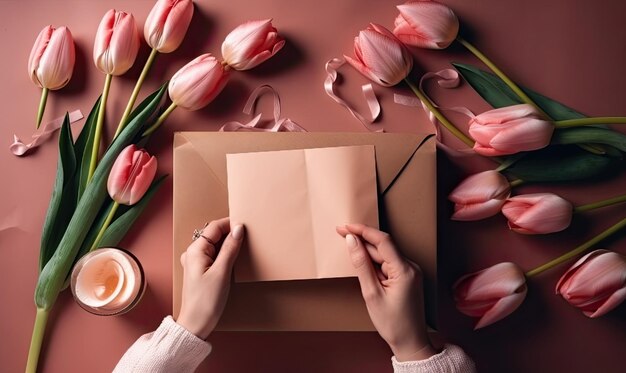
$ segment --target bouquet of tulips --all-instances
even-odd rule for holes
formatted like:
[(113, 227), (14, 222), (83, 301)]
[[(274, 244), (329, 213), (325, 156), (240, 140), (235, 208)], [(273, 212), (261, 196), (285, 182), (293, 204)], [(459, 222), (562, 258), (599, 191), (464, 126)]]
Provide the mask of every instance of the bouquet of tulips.
[[(492, 159), (498, 166), (494, 169), (470, 176), (449, 194), (449, 198), (454, 204), (453, 220), (480, 220), (501, 212), (508, 220), (509, 229), (522, 234), (546, 234), (564, 230), (570, 225), (573, 215), (626, 201), (626, 194), (577, 206), (552, 193), (541, 193), (511, 196), (513, 188), (525, 183), (576, 181), (621, 172), (626, 145), (626, 135), (608, 128), (606, 124), (626, 123), (626, 117), (603, 117), (589, 118), (549, 98), (517, 85), (473, 45), (459, 35), (459, 19), (449, 7), (431, 0), (417, 0), (398, 6), (399, 14), (395, 20), (393, 32), (378, 24), (372, 24), (354, 39), (354, 57), (345, 56), (346, 61), (371, 81), (383, 86), (394, 86), (404, 81), (431, 116), (435, 127), (441, 125), (476, 153)], [(514, 263), (501, 263), (483, 271), (462, 277), (453, 287), (458, 309), (463, 313), (478, 318), (477, 329), (501, 319), (515, 310), (524, 300), (526, 293), (526, 279), (580, 255), (626, 226), (626, 218), (570, 252), (526, 273)], [(583, 257), (566, 272), (556, 286), (556, 292), (590, 317), (599, 317), (614, 308), (626, 299), (626, 258), (622, 255), (604, 250), (597, 250)], [(423, 81), (434, 76), (440, 79), (440, 86), (451, 88), (457, 86), (459, 74), (495, 109), (476, 115), (466, 108), (448, 108), (469, 116), (469, 136), (447, 119), (440, 107), (429, 98), (422, 86)], [(452, 63), (456, 69), (427, 74), (415, 85), (408, 77), (414, 64), (408, 47), (444, 49), (456, 40), (492, 70), (487, 72), (470, 65)], [(333, 77), (328, 82), (327, 93), (336, 101), (347, 107), (355, 117), (363, 122), (363, 117), (335, 95), (332, 89)], [(337, 74), (333, 69), (341, 64), (335, 59), (326, 64), (330, 74)], [(376, 98), (365, 95), (371, 107), (378, 108)]]
[[(39, 266), (39, 276), (35, 292), (36, 316), (26, 369), (30, 373), (36, 370), (48, 316), (60, 292), (67, 287), (68, 278), (74, 263), (85, 254), (98, 247), (117, 245), (149, 202), (165, 177), (154, 180), (157, 169), (156, 159), (140, 149), (177, 106), (191, 111), (201, 109), (217, 96), (226, 84), (231, 70), (248, 70), (272, 57), (285, 43), (269, 20), (247, 22), (234, 29), (226, 38), (222, 45), (223, 62), (206, 52), (177, 71), (169, 82), (147, 97), (135, 107), (135, 102), (152, 64), (159, 53), (168, 53), (177, 49), (183, 40), (193, 15), (193, 2), (189, 0), (158, 0), (151, 11), (144, 27), (145, 40), (152, 50), (139, 77), (111, 143), (100, 157), (100, 146), (110, 85), (113, 77), (124, 74), (134, 64), (140, 44), (139, 32), (132, 14), (111, 9), (105, 14), (97, 30), (93, 54), (95, 66), (105, 74), (103, 92), (94, 105), (78, 137), (74, 140), (71, 133), (69, 119), (66, 115), (59, 137), (59, 157), (56, 178), (42, 233)], [(41, 123), (49, 90), (61, 89), (71, 78), (74, 62), (74, 43), (69, 28), (48, 26), (41, 31), (35, 43), (29, 61), (30, 78), (43, 90), (37, 117), (37, 128)], [(172, 103), (164, 110), (158, 109), (167, 88)]]

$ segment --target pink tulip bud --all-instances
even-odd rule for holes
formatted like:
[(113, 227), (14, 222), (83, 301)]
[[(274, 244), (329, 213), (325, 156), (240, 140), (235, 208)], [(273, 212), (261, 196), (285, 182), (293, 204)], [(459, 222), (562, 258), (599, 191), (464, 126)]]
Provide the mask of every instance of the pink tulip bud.
[(408, 2), (402, 5), (397, 6), (400, 13), (395, 20), (395, 26), (394, 33), (404, 44), (422, 48), (437, 49), (443, 49), (448, 47), (456, 38), (459, 30), (459, 22), (454, 12), (447, 6), (433, 1), (425, 0), (420, 0), (412, 2)]
[(556, 294), (560, 294), (570, 304), (578, 308), (588, 317), (595, 318), (603, 315), (616, 307), (626, 299), (626, 257), (607, 250), (596, 250), (580, 258), (561, 278), (556, 287)]
[(132, 205), (138, 202), (143, 196), (149, 188), (155, 176), (157, 168), (157, 161), (155, 157), (150, 155), (143, 149), (138, 150), (133, 143), (124, 149), (119, 155), (114, 164), (109, 175), (107, 186), (109, 194), (113, 200), (121, 204), (128, 205)]
[(410, 72), (413, 65), (413, 61), (412, 57), (404, 45), (387, 29), (382, 26), (372, 23), (367, 29), (360, 31), (359, 35), (355, 37), (354, 46), (355, 59), (344, 55), (345, 59), (357, 70), (366, 77), (374, 82), (383, 86), (392, 86), (397, 84), (405, 78)]
[(536, 108), (527, 104), (521, 104), (487, 111), (471, 119), (469, 125), (469, 132), (476, 142), (473, 149), (478, 153), (487, 156), (496, 156), (512, 154), (522, 151), (541, 149), (549, 144), (554, 130), (554, 125), (549, 121), (542, 119)]
[(452, 220), (469, 221), (483, 219), (494, 215), (498, 213), (508, 197), (510, 193), (510, 185), (507, 179), (501, 174), (494, 170), (489, 170), (471, 176), (467, 178), (456, 187), (449, 195), (449, 200), (455, 203), (455, 211), (452, 216)]
[(73, 38), (69, 29), (63, 26), (55, 29), (52, 25), (45, 27), (39, 34), (29, 56), (28, 67), (30, 78), (38, 87), (53, 90), (59, 89), (67, 85), (72, 75), (75, 61), (75, 47)]
[(502, 212), (509, 221), (508, 224), (510, 229), (518, 233), (525, 234), (547, 234), (561, 231), (567, 228), (571, 223), (573, 212), (573, 207), (570, 202), (552, 193), (539, 193), (535, 194), (519, 195), (508, 199), (502, 208)]
[(525, 298), (527, 291), (526, 281), (524, 273), (515, 263), (503, 262), (481, 271), (463, 276), (453, 285), (454, 295), (457, 309), (465, 315), (480, 318), (474, 328), (479, 329), (503, 319), (517, 309), (522, 303)]
[(93, 55), (95, 65), (103, 73), (116, 76), (121, 75), (128, 71), (136, 59), (140, 44), (140, 38), (134, 18), (132, 14), (112, 9), (105, 14), (100, 23), (96, 34)]
[(150, 47), (161, 53), (169, 53), (177, 49), (180, 45), (186, 33), (193, 15), (193, 4), (192, 0), (158, 0), (150, 12), (144, 26), (144, 36), (147, 43)]
[(229, 33), (222, 44), (222, 55), (225, 62), (232, 68), (236, 70), (248, 70), (267, 60), (275, 54), (284, 46), (285, 42), (278, 34), (276, 28), (272, 26), (272, 19), (247, 22), (239, 26)]
[(224, 65), (215, 58), (211, 54), (207, 53), (196, 58), (177, 71), (169, 82), (168, 90), (170, 98), (175, 105), (190, 110), (197, 110), (207, 105), (221, 92), (228, 80), (229, 74)]

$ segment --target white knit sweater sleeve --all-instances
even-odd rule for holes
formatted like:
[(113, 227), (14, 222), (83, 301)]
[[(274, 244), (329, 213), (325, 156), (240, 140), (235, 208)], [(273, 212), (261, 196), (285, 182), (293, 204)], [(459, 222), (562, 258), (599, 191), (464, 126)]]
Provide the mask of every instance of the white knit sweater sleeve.
[(163, 372), (192, 373), (209, 354), (212, 348), (209, 343), (199, 338), (175, 322), (171, 316), (167, 316), (156, 331), (142, 336), (128, 349), (115, 368), (113, 373), (159, 373)]
[(434, 355), (427, 359), (418, 361), (414, 361), (398, 362), (395, 357), (392, 357), (392, 361), (394, 373), (475, 373), (476, 369), (474, 364), (470, 357), (458, 346), (450, 344), (446, 344), (443, 350), (438, 354)]

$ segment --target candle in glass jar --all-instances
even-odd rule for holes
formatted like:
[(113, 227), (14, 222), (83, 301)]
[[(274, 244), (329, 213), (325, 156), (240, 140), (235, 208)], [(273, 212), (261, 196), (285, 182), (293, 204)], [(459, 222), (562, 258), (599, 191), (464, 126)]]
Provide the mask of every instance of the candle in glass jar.
[(116, 248), (101, 248), (85, 255), (75, 264), (71, 277), (71, 288), (75, 299), (80, 306), (89, 312), (100, 315), (113, 315), (125, 313), (134, 307), (140, 299), (145, 288), (145, 281), (143, 271), (137, 259), (129, 253)]

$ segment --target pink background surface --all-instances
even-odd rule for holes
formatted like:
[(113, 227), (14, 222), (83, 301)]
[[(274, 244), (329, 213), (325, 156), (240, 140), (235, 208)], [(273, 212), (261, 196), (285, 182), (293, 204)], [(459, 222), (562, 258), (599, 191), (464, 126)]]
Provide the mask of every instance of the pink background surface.
[[(468, 170), (487, 167), (489, 163), (477, 162), (460, 166), (440, 157), (439, 247), (440, 328), (447, 339), (463, 346), (475, 359), (481, 372), (568, 371), (622, 372), (626, 342), (626, 309), (623, 305), (602, 319), (589, 320), (552, 293), (554, 285), (565, 266), (530, 280), (527, 300), (511, 317), (482, 331), (472, 332), (472, 321), (455, 311), (449, 293), (450, 285), (462, 274), (503, 261), (514, 261), (528, 270), (570, 249), (622, 217), (624, 207), (614, 207), (580, 216), (568, 232), (545, 237), (525, 237), (508, 231), (501, 216), (474, 223), (449, 222), (450, 208), (444, 197)], [(0, 173), (4, 178), (0, 195), (0, 227), (13, 220), (17, 226), (0, 232), (1, 313), (0, 330), (3, 341), (0, 356), (4, 372), (22, 371), (25, 364), (35, 312), (33, 302), (40, 232), (56, 168), (56, 136), (27, 158), (16, 158), (6, 150), (14, 133), (26, 140), (31, 134), (40, 92), (29, 80), (26, 67), (30, 48), (44, 24), (69, 25), (77, 44), (77, 69), (68, 87), (50, 95), (45, 120), (61, 116), (67, 110), (81, 109), (86, 116), (103, 85), (103, 76), (92, 66), (92, 41), (99, 19), (111, 7), (131, 11), (142, 25), (153, 1), (0, 1), (0, 43), (3, 51), (0, 60), (0, 107), (3, 117), (0, 133), (4, 149), (0, 151)], [(394, 3), (370, 0), (330, 1), (197, 1), (191, 28), (180, 50), (158, 58), (141, 98), (189, 60), (204, 51), (219, 52), (220, 41), (234, 26), (247, 19), (271, 17), (289, 43), (274, 59), (253, 71), (235, 74), (225, 91), (211, 106), (197, 112), (176, 111), (148, 148), (159, 157), (159, 173), (171, 173), (172, 137), (175, 130), (216, 130), (224, 121), (248, 119), (240, 112), (247, 95), (259, 84), (268, 83), (277, 88), (283, 100), (283, 114), (311, 131), (364, 131), (345, 110), (332, 102), (323, 92), (324, 62), (334, 56), (351, 53), (353, 36), (371, 21), (391, 27), (395, 13)], [(624, 115), (626, 32), (622, 19), (626, 6), (620, 0), (594, 2), (565, 0), (512, 2), (445, 0), (458, 14), (471, 39), (516, 80), (589, 115)], [(47, 372), (110, 371), (128, 346), (140, 335), (154, 329), (171, 308), (171, 177), (140, 221), (121, 244), (142, 260), (150, 286), (143, 302), (126, 316), (106, 318), (94, 316), (82, 311), (65, 291), (51, 317), (40, 367)], [(209, 338), (215, 349), (202, 370), (219, 371), (390, 372), (390, 350), (375, 333), (217, 333)], [(406, 88), (386, 89), (375, 87), (384, 109), (380, 125), (390, 132), (422, 132), (429, 129), (423, 113), (418, 109), (398, 106), (392, 103), (392, 92), (408, 92)], [(623, 192), (626, 178), (623, 174), (607, 182), (574, 186), (523, 187), (521, 191), (554, 190), (578, 205)], [(110, 137), (149, 50), (143, 44), (137, 65), (125, 76), (114, 79), (107, 113)], [(446, 67), (449, 61), (477, 63), (469, 54), (456, 46), (446, 51), (418, 51), (414, 75)], [(478, 112), (488, 107), (468, 86), (449, 92), (436, 91), (434, 97), (445, 106), (464, 105)], [(341, 92), (363, 108), (358, 91), (364, 79), (346, 67)], [(610, 248), (626, 254), (624, 239), (611, 243)], [(266, 98), (261, 105), (267, 114), (271, 104)]]

